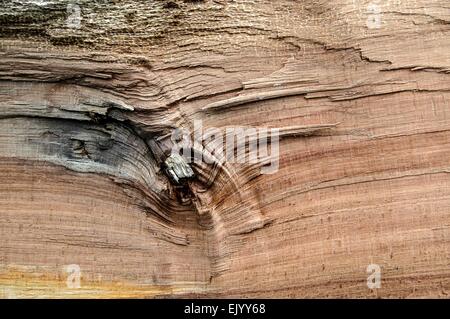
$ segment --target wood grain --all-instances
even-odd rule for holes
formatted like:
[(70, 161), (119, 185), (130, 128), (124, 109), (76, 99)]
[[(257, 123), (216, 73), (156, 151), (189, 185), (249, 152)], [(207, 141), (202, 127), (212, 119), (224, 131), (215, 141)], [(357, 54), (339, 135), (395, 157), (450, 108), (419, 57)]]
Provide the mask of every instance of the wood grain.
[[(450, 10), (448, 0), (415, 0), (365, 1), (341, 0), (135, 1), (78, 1), (80, 26), (68, 24), (72, 1), (5, 1), (0, 10), (0, 272), (0, 297), (35, 298), (273, 297), (448, 298), (450, 286)], [(219, 158), (213, 163), (192, 163), (196, 177), (181, 188), (173, 183), (161, 167), (161, 154), (155, 151), (154, 142), (166, 148), (175, 129), (194, 130), (194, 122), (201, 121), (204, 128), (216, 128), (225, 133), (229, 127), (279, 128), (280, 151), (279, 170), (274, 174), (261, 174), (261, 163), (235, 163)], [(367, 265), (380, 264), (382, 284), (380, 289), (367, 288)], [(66, 266), (80, 265), (80, 288), (68, 288)]]

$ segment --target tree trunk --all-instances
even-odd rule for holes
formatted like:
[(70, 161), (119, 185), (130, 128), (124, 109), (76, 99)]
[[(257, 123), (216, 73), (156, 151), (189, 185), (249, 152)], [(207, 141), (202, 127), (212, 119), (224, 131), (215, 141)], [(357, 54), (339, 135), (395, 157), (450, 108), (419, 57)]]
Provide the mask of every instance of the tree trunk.
[[(364, 0), (156, 1), (29, 1), (2, 1), (0, 19), (0, 297), (361, 297), (448, 297), (450, 290), (450, 11), (447, 0)], [(173, 151), (186, 137), (194, 142), (179, 156)]]

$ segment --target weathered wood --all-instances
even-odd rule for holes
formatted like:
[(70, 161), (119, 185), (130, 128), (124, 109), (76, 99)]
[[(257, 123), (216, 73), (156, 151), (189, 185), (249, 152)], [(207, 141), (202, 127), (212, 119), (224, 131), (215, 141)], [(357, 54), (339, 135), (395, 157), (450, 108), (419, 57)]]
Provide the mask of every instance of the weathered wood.
[[(155, 297), (159, 296), (246, 297), (448, 297), (450, 286), (450, 107), (450, 10), (447, 0), (400, 0), (210, 1), (95, 1), (4, 1), (0, 10), (0, 256), (0, 297)], [(175, 142), (173, 132), (183, 129), (195, 135), (199, 122), (204, 129), (215, 128), (226, 137), (228, 128), (270, 128), (279, 145), (279, 168), (274, 174), (262, 174), (274, 155), (262, 162), (238, 163), (193, 144), (191, 155), (201, 154), (208, 160), (183, 166), (185, 179), (181, 184), (163, 167)], [(371, 263), (381, 266), (382, 288), (368, 289), (367, 268)], [(67, 265), (78, 265), (81, 273), (80, 288), (67, 283)], [(246, 143), (261, 142), (261, 135), (250, 134)]]

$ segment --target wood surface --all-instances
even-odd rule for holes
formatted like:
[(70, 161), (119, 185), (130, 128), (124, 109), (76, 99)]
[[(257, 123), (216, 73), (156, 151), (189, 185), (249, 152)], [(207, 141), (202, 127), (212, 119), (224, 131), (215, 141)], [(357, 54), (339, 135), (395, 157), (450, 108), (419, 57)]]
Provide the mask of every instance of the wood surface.
[[(87, 1), (0, 1), (0, 298), (110, 298), (225, 297), (449, 298), (450, 286), (450, 5), (449, 0), (321, 0)], [(279, 128), (279, 170), (273, 174), (261, 174), (261, 163), (191, 164), (196, 176), (183, 187), (175, 186), (162, 169), (151, 142), (163, 143), (177, 129), (193, 130), (195, 120), (223, 131), (230, 127)], [(381, 267), (381, 288), (369, 289), (367, 266), (373, 263)], [(78, 289), (67, 284), (67, 265), (78, 265), (82, 274)]]

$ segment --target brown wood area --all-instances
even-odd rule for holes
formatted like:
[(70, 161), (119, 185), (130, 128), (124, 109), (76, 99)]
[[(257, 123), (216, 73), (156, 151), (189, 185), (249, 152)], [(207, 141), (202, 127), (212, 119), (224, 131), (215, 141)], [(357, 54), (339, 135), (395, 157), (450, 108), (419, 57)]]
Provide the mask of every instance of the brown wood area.
[[(450, 289), (450, 4), (448, 0), (321, 0), (87, 1), (3, 1), (0, 10), (0, 298), (259, 297), (449, 298)], [(203, 131), (214, 128), (226, 138), (230, 128), (275, 129), (269, 146), (279, 145), (279, 154), (270, 151), (264, 161), (235, 161), (211, 152), (212, 161), (189, 162), (180, 173), (178, 157), (168, 160), (175, 130), (181, 129), (193, 135), (198, 131), (199, 122)], [(370, 265), (380, 266), (381, 287), (369, 288)], [(279, 160), (275, 172), (263, 173), (275, 155)], [(262, 137), (249, 134), (247, 142), (262, 142)], [(206, 142), (193, 150), (205, 155)]]

